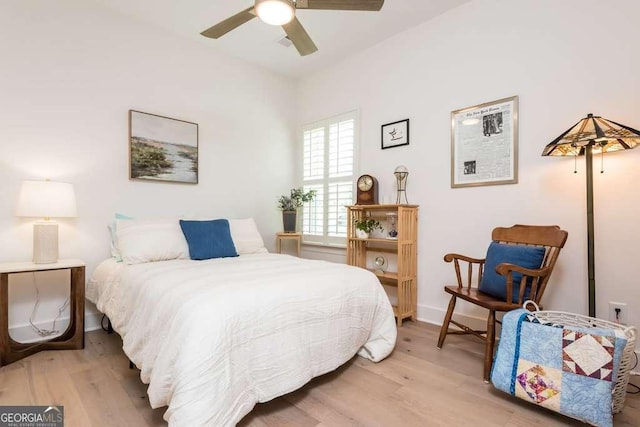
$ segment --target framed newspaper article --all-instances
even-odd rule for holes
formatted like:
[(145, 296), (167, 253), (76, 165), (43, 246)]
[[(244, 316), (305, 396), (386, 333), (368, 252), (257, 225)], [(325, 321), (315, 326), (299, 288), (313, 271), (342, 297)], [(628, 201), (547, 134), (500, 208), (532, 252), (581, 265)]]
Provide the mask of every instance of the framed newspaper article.
[(506, 98), (458, 110), (452, 111), (451, 116), (451, 146), (452, 150), (451, 165), (451, 187), (456, 188), (474, 186), (507, 184), (517, 184), (518, 134), (518, 96)]

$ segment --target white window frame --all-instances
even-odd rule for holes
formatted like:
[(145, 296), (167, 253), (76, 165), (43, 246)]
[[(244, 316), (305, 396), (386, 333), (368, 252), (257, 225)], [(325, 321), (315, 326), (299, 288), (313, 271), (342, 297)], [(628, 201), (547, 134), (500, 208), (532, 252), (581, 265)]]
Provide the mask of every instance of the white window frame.
[[(344, 113), (311, 123), (304, 125), (300, 133), (300, 181), (305, 189), (307, 185), (316, 185), (321, 182), (324, 189), (325, 199), (322, 206), (323, 210), (324, 232), (322, 236), (318, 235), (304, 234), (304, 219), (306, 210), (316, 206), (313, 202), (304, 206), (302, 214), (303, 218), (302, 225), (303, 234), (302, 241), (306, 244), (341, 247), (346, 247), (346, 236), (328, 236), (328, 229), (329, 205), (327, 202), (328, 188), (330, 184), (342, 181), (349, 181), (351, 185), (352, 199), (348, 202), (352, 204), (355, 197), (355, 180), (358, 174), (359, 168), (360, 124), (360, 117), (359, 110), (355, 109)], [(352, 175), (333, 178), (329, 178), (329, 134), (328, 130), (331, 125), (349, 119), (354, 119), (353, 156)], [(305, 132), (320, 127), (325, 127), (324, 144), (324, 175), (322, 179), (305, 180), (304, 175), (304, 136)], [(346, 220), (346, 206), (344, 209)]]

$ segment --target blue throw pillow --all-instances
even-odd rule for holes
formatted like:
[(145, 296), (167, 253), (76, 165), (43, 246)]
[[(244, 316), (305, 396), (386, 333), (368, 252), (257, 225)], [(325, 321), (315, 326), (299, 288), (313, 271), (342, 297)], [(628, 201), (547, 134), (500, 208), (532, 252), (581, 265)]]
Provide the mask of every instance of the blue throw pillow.
[[(479, 286), (479, 290), (494, 297), (500, 298), (506, 301), (506, 276), (503, 276), (496, 272), (497, 265), (504, 263), (514, 264), (525, 268), (532, 269), (540, 268), (545, 254), (545, 248), (541, 247), (509, 244), (504, 244), (496, 242), (492, 242), (488, 249), (485, 261), (482, 280)], [(522, 279), (522, 274), (515, 272), (513, 274), (513, 297), (512, 302), (517, 302), (520, 289), (520, 283)], [(524, 302), (529, 296), (531, 283), (527, 283), (524, 295)]]
[(189, 249), (190, 258), (194, 260), (202, 260), (214, 258), (229, 257), (234, 257), (238, 256), (231, 236), (228, 219), (220, 219), (218, 220), (199, 221), (197, 220), (180, 220), (180, 226), (187, 241)]

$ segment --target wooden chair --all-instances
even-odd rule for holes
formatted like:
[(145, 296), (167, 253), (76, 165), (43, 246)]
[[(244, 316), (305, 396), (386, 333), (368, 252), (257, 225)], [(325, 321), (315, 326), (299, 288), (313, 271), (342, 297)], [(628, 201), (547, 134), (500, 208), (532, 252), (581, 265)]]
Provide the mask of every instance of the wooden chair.
[[(488, 383), (494, 353), (496, 312), (505, 312), (522, 307), (525, 299), (525, 286), (520, 286), (517, 301), (513, 300), (513, 274), (517, 272), (522, 274), (521, 284), (530, 283), (530, 293), (526, 300), (533, 300), (539, 305), (561, 249), (565, 244), (568, 233), (557, 226), (514, 225), (508, 228), (498, 227), (492, 231), (492, 240), (499, 243), (543, 247), (545, 251), (540, 269), (530, 269), (507, 263), (499, 263), (495, 271), (506, 278), (506, 298), (502, 299), (483, 293), (478, 289), (482, 280), (485, 259), (477, 259), (458, 254), (451, 253), (444, 256), (445, 262), (454, 262), (455, 270), (458, 284), (453, 286), (445, 286), (443, 291), (452, 294), (441, 330), (437, 347), (442, 348), (447, 334), (472, 334), (482, 339), (485, 343), (484, 371), (483, 375), (484, 381)], [(486, 329), (482, 331), (475, 330), (451, 318), (458, 298), (489, 310)], [(460, 262), (466, 263), (466, 281), (464, 285)], [(449, 330), (450, 322), (463, 330)], [(472, 287), (474, 274), (477, 278), (476, 286)]]

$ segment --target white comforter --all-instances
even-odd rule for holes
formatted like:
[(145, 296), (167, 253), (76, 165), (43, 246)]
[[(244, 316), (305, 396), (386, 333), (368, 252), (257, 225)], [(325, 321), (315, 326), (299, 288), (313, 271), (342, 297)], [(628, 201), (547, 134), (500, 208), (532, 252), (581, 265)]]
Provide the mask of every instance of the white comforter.
[(149, 384), (148, 393), (152, 407), (169, 406), (164, 417), (173, 426), (217, 426), (234, 425), (259, 402), (264, 402), (297, 389), (314, 377), (333, 370), (347, 361), (356, 354), (378, 362), (394, 350), (396, 329), (391, 305), (377, 278), (366, 270), (340, 264), (299, 259), (285, 255), (260, 254), (204, 261), (176, 260), (124, 266), (108, 260), (99, 266), (88, 285), (87, 296), (110, 319), (115, 330), (122, 336), (124, 352), (141, 370), (141, 379)]

